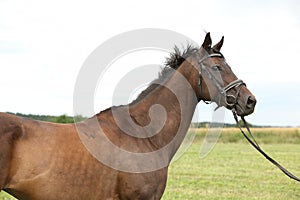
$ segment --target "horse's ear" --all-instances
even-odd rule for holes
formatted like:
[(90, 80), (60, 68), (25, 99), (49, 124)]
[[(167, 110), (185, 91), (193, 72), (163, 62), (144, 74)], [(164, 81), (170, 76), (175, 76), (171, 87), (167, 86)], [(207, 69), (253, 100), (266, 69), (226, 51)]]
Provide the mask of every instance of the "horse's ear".
[(208, 32), (205, 37), (205, 39), (202, 45), (203, 48), (207, 50), (211, 48), (212, 42), (210, 34), (210, 32)]
[(219, 51), (220, 51), (224, 41), (224, 36), (222, 36), (222, 38), (218, 43), (213, 46), (213, 49), (215, 49)]

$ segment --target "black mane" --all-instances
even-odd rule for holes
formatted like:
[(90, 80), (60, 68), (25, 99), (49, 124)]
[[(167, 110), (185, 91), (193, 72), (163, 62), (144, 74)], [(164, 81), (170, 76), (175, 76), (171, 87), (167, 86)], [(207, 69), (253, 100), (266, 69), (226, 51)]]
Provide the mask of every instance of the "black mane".
[(161, 75), (167, 71), (171, 68), (176, 70), (185, 60), (188, 57), (194, 53), (199, 49), (191, 45), (188, 45), (182, 52), (176, 45), (174, 48), (174, 52), (171, 52), (169, 56), (170, 57), (167, 57), (165, 62), (165, 66), (162, 70)]
[(138, 95), (137, 99), (132, 102), (131, 104), (137, 103), (154, 90), (166, 80), (185, 60), (186, 58), (190, 56), (198, 50), (198, 48), (192, 45), (187, 45), (187, 46), (184, 50), (180, 50), (179, 46), (175, 46), (173, 51), (169, 55), (166, 59), (164, 66), (159, 74), (158, 78), (151, 82), (149, 86), (143, 91)]

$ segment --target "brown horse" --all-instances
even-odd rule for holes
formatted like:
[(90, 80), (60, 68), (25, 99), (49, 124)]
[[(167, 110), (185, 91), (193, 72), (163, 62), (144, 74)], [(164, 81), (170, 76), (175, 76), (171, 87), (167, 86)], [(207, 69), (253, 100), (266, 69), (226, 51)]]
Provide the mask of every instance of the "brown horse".
[[(169, 163), (179, 147), (189, 127), (197, 103), (201, 100), (216, 102), (220, 106), (224, 106), (230, 109), (235, 109), (240, 116), (250, 115), (254, 110), (256, 102), (255, 98), (247, 88), (243, 82), (236, 77), (220, 52), (223, 43), (223, 39), (211, 48), (211, 34), (207, 33), (204, 42), (200, 48), (188, 47), (182, 54), (177, 48), (167, 61), (167, 65), (162, 71), (159, 78), (140, 94), (136, 100), (127, 106), (112, 107), (82, 122), (66, 125), (36, 121), (3, 113), (0, 114), (0, 190), (4, 190), (19, 199), (42, 200), (77, 199), (160, 199), (165, 189)], [(122, 117), (128, 114), (130, 118)]]

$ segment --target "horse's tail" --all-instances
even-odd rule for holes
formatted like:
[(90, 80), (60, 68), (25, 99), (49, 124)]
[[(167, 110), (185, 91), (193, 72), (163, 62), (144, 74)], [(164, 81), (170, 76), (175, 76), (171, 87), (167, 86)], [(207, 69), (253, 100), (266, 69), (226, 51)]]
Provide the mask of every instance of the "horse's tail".
[(22, 133), (22, 128), (16, 117), (12, 117), (11, 115), (0, 113), (0, 191), (4, 188), (8, 181), (10, 166), (14, 144), (16, 139), (19, 138)]

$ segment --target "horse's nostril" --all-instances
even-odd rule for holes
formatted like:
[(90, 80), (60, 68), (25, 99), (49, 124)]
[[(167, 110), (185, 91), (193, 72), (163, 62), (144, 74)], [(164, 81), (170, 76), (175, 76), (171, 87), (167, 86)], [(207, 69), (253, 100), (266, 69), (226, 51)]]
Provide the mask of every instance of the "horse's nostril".
[(256, 104), (256, 99), (254, 97), (250, 96), (249, 96), (247, 100), (247, 107), (250, 108), (254, 108), (254, 107)]

